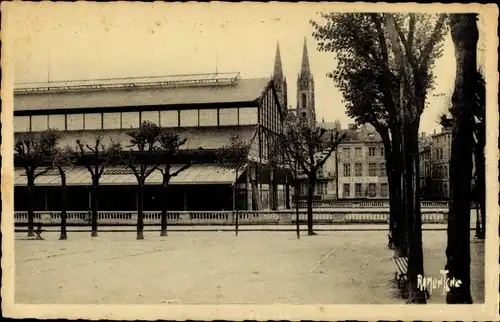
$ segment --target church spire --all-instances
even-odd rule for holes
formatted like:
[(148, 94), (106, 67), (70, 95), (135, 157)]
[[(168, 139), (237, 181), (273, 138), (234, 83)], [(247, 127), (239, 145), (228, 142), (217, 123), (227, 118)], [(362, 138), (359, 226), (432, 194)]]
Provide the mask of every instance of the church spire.
[(277, 42), (276, 53), (274, 67), (273, 77), (275, 80), (279, 80), (283, 78), (283, 74), (281, 58), (280, 51), (279, 42)]
[(310, 74), (310, 68), (309, 63), (307, 46), (306, 37), (304, 37), (304, 43), (302, 60), (300, 76), (300, 78), (305, 78), (305, 79), (309, 78)]

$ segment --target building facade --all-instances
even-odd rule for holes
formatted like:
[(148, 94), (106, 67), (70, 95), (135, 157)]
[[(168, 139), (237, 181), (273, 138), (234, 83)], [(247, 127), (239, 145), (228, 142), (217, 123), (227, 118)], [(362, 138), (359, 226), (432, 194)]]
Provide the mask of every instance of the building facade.
[[(117, 141), (126, 146), (129, 141), (127, 130), (138, 127), (142, 121), (150, 121), (187, 139), (179, 155), (179, 163), (173, 168), (182, 166), (182, 156), (193, 150), (202, 151), (201, 162), (197, 162), (171, 180), (169, 208), (173, 210), (232, 210), (232, 185), (236, 184), (236, 204), (239, 209), (268, 209), (272, 193), (281, 208), (285, 207), (284, 177), (274, 172), (276, 187), (271, 187), (270, 175), (265, 166), (268, 158), (268, 146), (282, 130), (284, 115), (272, 79), (241, 79), (238, 73), (228, 74), (169, 76), (161, 78), (108, 80), (73, 83), (53, 83), (45, 87), (19, 87), (15, 90), (14, 103), (14, 120), (15, 136), (28, 132), (38, 132), (50, 129), (58, 129), (63, 135), (58, 145), (75, 147), (78, 139), (84, 144), (95, 144), (95, 137), (101, 137), (104, 145)], [(130, 169), (123, 165), (106, 168), (101, 179), (99, 210), (126, 210), (135, 209), (136, 180)], [(89, 206), (90, 175), (83, 166), (76, 166), (68, 172), (68, 210), (86, 210)], [(236, 175), (235, 170), (215, 162), (214, 155), (217, 150), (229, 145), (231, 136), (234, 132), (251, 145), (247, 166)], [(56, 172), (50, 171), (36, 179), (35, 210), (57, 210), (60, 206), (60, 180)], [(161, 175), (157, 170), (146, 180), (145, 210), (159, 210)], [(18, 167), (15, 171), (15, 210), (25, 210), (27, 193), (24, 170)]]
[(336, 152), (338, 163), (338, 199), (387, 199), (389, 196), (388, 182), (386, 173), (385, 156), (384, 147), (381, 139), (377, 132), (370, 125), (364, 125), (358, 128), (352, 125), (345, 131), (346, 137), (339, 146)]

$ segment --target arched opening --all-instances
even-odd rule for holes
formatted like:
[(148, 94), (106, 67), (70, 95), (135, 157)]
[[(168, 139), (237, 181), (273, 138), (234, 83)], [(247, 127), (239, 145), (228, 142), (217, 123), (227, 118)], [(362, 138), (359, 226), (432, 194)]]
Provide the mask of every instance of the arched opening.
[(306, 95), (304, 92), (302, 95), (302, 108), (307, 108), (307, 100)]

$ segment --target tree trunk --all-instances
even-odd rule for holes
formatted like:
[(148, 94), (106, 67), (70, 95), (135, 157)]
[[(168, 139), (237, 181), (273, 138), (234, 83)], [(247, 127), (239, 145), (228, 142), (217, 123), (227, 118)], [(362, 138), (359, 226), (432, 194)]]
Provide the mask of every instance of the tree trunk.
[(92, 211), (91, 218), (91, 237), (97, 237), (98, 235), (97, 227), (98, 213), (98, 198), (99, 180), (95, 178), (93, 178), (92, 188), (91, 193), (91, 213)]
[(145, 183), (138, 179), (137, 194), (137, 240), (142, 240), (144, 239), (144, 235), (143, 231), (144, 229), (143, 214), (143, 202), (144, 198), (143, 194), (144, 188), (144, 184)]
[(408, 280), (409, 296), (408, 303), (426, 303), (426, 296), (424, 291), (418, 288), (418, 276), (424, 276), (423, 259), (421, 219), (419, 178), (418, 138), (418, 122), (407, 123), (406, 130), (404, 157), (405, 160), (404, 165), (405, 192), (404, 190), (408, 240)]
[(391, 144), (390, 155), (386, 156), (386, 161), (390, 169), (388, 172), (388, 178), (390, 194), (390, 215), (392, 218), (392, 224), (391, 229), (395, 252), (396, 256), (403, 257), (408, 257), (408, 238), (406, 228), (406, 219), (403, 200), (403, 178), (402, 167), (401, 138), (399, 131), (394, 127), (391, 131)]
[(452, 135), (450, 170), (450, 208), (448, 218), (448, 244), (446, 248), (448, 277), (461, 281), (460, 287), (451, 287), (446, 297), (446, 302), (450, 304), (472, 304), (472, 299), (470, 289), (470, 200), (472, 169), (473, 129), (473, 110), (475, 102), (474, 84), (470, 82), (475, 80), (477, 70), (476, 66), (478, 33), (476, 18), (476, 14), (451, 14), (450, 19), (451, 34), (455, 49), (456, 65), (457, 65), (454, 92), (452, 98), (452, 113), (454, 121)]
[(66, 175), (64, 171), (60, 170), (61, 182), (61, 225), (60, 240), (66, 240), (67, 238), (67, 233), (66, 229), (67, 221), (67, 190), (66, 179)]
[(295, 201), (296, 219), (296, 229), (297, 239), (300, 239), (300, 225), (299, 221), (300, 217), (299, 212), (299, 201), (298, 203), (299, 195), (300, 183), (297, 177), (298, 173), (296, 171), (295, 182), (295, 197), (296, 203)]
[(160, 235), (163, 236), (167, 236), (168, 234), (168, 225), (167, 221), (168, 209), (168, 187), (169, 179), (164, 179), (162, 185), (162, 192), (161, 190), (162, 197), (162, 201), (161, 222), (161, 231)]
[(232, 199), (233, 204), (232, 209), (232, 213), (233, 217), (235, 220), (235, 235), (238, 236), (238, 215), (236, 211), (236, 184), (237, 176), (236, 174), (236, 179), (234, 185), (233, 183), (232, 191), (233, 195)]
[(32, 173), (27, 173), (27, 178), (28, 200), (28, 237), (33, 237), (34, 235), (34, 191), (35, 187), (34, 176)]
[(291, 208), (290, 201), (290, 192), (289, 177), (287, 173), (286, 179), (287, 178), (285, 186), (285, 207), (286, 209), (290, 209)]
[(482, 147), (477, 147), (477, 151), (475, 151), (474, 155), (476, 162), (477, 183), (476, 188), (477, 196), (476, 201), (478, 204), (480, 212), (480, 216), (481, 228), (479, 238), (484, 239), (486, 231), (486, 210), (485, 205), (486, 201), (485, 196), (485, 162), (484, 151)]
[(307, 219), (308, 235), (315, 235), (314, 231), (313, 230), (313, 206), (314, 186), (316, 181), (316, 177), (315, 173), (310, 173), (308, 176), (308, 183), (307, 204)]

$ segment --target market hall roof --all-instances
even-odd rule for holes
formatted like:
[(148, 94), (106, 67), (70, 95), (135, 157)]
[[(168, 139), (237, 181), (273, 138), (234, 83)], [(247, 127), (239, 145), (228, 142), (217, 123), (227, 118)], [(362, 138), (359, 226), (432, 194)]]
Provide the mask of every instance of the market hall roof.
[[(221, 148), (230, 144), (230, 139), (232, 134), (238, 134), (241, 140), (245, 142), (250, 142), (254, 139), (257, 129), (256, 125), (244, 125), (240, 126), (201, 127), (188, 127), (170, 128), (169, 131), (179, 135), (181, 139), (187, 138), (186, 143), (179, 148), (182, 150), (194, 150), (200, 148), (208, 150), (213, 150)], [(84, 144), (88, 143), (90, 145), (95, 144), (96, 137), (101, 137), (103, 146), (107, 146), (112, 142), (121, 143), (125, 146), (129, 143), (130, 137), (125, 130), (82, 130), (80, 131), (65, 131), (58, 144), (62, 147), (69, 146), (74, 147), (76, 144), (76, 140), (80, 140)]]
[(188, 75), (141, 78), (113, 79), (73, 82), (53, 82), (49, 84), (19, 84), (15, 86), (14, 95), (14, 111), (28, 111), (61, 109), (134, 107), (178, 105), (245, 102), (254, 102), (262, 96), (264, 89), (270, 84), (271, 78), (254, 78), (244, 79), (240, 78), (238, 73)]
[[(194, 164), (189, 167), (171, 179), (170, 184), (176, 185), (199, 184), (231, 184), (235, 181), (236, 169), (220, 164)], [(126, 166), (111, 166), (105, 168), (102, 176), (100, 180), (100, 185), (137, 185), (137, 180), (131, 170)], [(92, 184), (92, 180), (90, 174), (86, 168), (82, 166), (75, 166), (67, 172), (67, 186), (88, 186)], [(39, 176), (36, 180), (36, 186), (61, 186), (61, 179), (56, 171), (50, 170), (45, 174)], [(20, 168), (15, 168), (14, 175), (15, 186), (26, 186), (27, 180), (24, 169)], [(162, 182), (162, 175), (159, 170), (155, 170), (146, 180), (146, 185), (160, 185)], [(184, 165), (176, 164), (172, 166), (171, 172), (176, 171)], [(239, 176), (244, 172), (240, 170), (238, 173)]]

